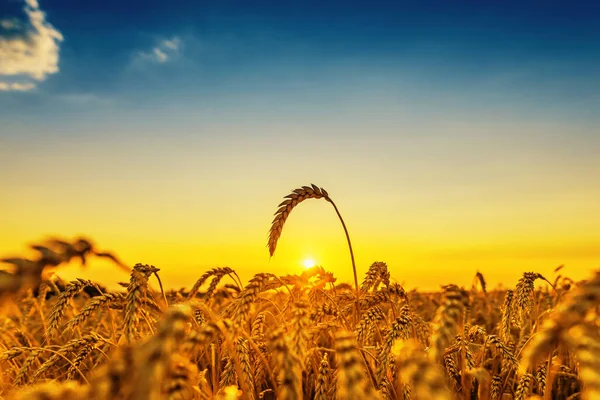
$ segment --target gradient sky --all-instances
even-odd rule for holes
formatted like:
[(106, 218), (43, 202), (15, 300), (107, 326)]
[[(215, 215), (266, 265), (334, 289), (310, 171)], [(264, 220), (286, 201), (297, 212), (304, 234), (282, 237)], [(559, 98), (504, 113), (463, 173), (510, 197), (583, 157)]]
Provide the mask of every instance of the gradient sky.
[[(2, 0), (0, 10), (0, 255), (18, 255), (51, 233), (69, 238), (83, 233), (132, 264), (138, 262), (157, 265), (167, 285), (188, 286), (208, 268), (229, 265), (247, 279), (257, 272), (298, 273), (305, 258), (313, 258), (343, 280), (351, 280), (351, 268), (343, 231), (331, 206), (323, 201), (307, 201), (292, 212), (274, 257), (269, 259), (266, 242), (272, 215), (284, 195), (294, 188), (312, 182), (327, 189), (344, 216), (352, 238), (360, 275), (374, 261), (387, 261), (394, 278), (408, 287), (434, 288), (452, 282), (468, 286), (479, 269), (491, 284), (513, 285), (525, 269), (551, 275), (556, 265), (566, 264), (565, 274), (584, 279), (600, 262), (600, 3), (588, 1), (398, 1), (394, 2), (308, 1), (218, 1), (26, 0)], [(83, 273), (71, 266), (62, 271), (68, 276), (83, 275), (109, 282), (128, 279), (104, 264), (94, 264)]]

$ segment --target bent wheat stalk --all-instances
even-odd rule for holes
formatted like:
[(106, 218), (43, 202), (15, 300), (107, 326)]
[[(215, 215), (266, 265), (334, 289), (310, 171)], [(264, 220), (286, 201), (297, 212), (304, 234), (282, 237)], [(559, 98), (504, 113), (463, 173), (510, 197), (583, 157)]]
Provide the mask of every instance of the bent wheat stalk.
[(356, 308), (357, 318), (359, 318), (359, 308), (360, 288), (358, 282), (357, 273), (352, 245), (346, 225), (335, 203), (329, 196), (328, 192), (324, 189), (312, 184), (309, 186), (304, 186), (294, 190), (286, 196), (284, 201), (279, 204), (279, 208), (275, 214), (269, 234), (268, 244), (270, 256), (273, 256), (285, 222), (293, 209), (304, 200), (313, 198), (318, 199), (323, 198), (333, 206), (340, 220), (344, 230), (349, 248), (353, 270), (354, 279), (356, 294)]

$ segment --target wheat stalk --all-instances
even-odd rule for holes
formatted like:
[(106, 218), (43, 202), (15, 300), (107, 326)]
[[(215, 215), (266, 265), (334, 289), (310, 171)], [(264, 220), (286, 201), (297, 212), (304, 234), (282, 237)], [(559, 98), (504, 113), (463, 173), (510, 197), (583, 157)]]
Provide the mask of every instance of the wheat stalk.
[(29, 373), (31, 369), (37, 360), (39, 355), (45, 350), (41, 348), (35, 348), (30, 351), (28, 356), (23, 363), (20, 368), (15, 378), (13, 383), (15, 386), (29, 383)]
[(535, 378), (531, 374), (527, 373), (521, 377), (521, 378), (518, 383), (517, 390), (516, 390), (514, 399), (517, 400), (524, 400), (530, 389)]
[(132, 388), (135, 389), (130, 400), (138, 400), (159, 399), (160, 389), (160, 384), (166, 375), (171, 362), (171, 358), (177, 347), (182, 342), (185, 337), (187, 326), (191, 318), (191, 310), (187, 307), (171, 307), (166, 313), (159, 326), (157, 334), (149, 339), (142, 347), (139, 351), (139, 362), (143, 367), (137, 369), (132, 382)]
[(171, 362), (165, 375), (161, 390), (161, 397), (170, 400), (193, 400), (195, 397), (195, 390), (194, 385), (198, 371), (196, 366), (184, 357), (178, 354), (174, 354), (172, 357)]
[(269, 350), (267, 344), (264, 330), (265, 324), (265, 314), (262, 313), (257, 315), (252, 325), (251, 332), (251, 338), (258, 348), (258, 352), (254, 356), (253, 374), (255, 382), (263, 382), (266, 376), (265, 368), (263, 363), (260, 359), (259, 354), (268, 360), (269, 354)]
[(94, 286), (94, 284), (87, 280), (80, 279), (73, 281), (66, 287), (65, 291), (60, 294), (57, 301), (52, 309), (48, 318), (48, 326), (46, 332), (46, 337), (48, 338), (52, 337), (56, 332), (57, 334), (59, 324), (71, 299), (81, 292), (86, 286)]
[(300, 203), (305, 200), (313, 198), (318, 199), (323, 198), (333, 206), (340, 220), (344, 230), (349, 248), (351, 258), (356, 295), (356, 319), (360, 318), (360, 306), (359, 304), (360, 290), (352, 245), (346, 225), (336, 205), (326, 190), (311, 183), (311, 186), (304, 186), (294, 190), (286, 196), (284, 201), (279, 204), (279, 208), (276, 212), (269, 233), (268, 244), (270, 256), (273, 256), (284, 225), (292, 210)]
[(114, 303), (122, 301), (126, 296), (122, 293), (112, 293), (110, 292), (96, 297), (89, 302), (81, 311), (65, 324), (64, 330), (71, 330), (78, 326), (82, 324), (96, 311), (103, 307), (106, 307)]
[(341, 332), (336, 335), (336, 356), (338, 365), (337, 394), (338, 398), (377, 399), (379, 395), (374, 389), (371, 383), (367, 378), (361, 357), (352, 333), (348, 332)]
[[(213, 278), (207, 291), (206, 296), (206, 302), (212, 297), (212, 294), (220, 281), (225, 275), (229, 275), (233, 278), (233, 274), (235, 274), (235, 271), (228, 267), (224, 267), (222, 268), (214, 268), (208, 271), (201, 276), (195, 283), (190, 291), (187, 296), (188, 300), (194, 298), (197, 294), (201, 286), (211, 277)], [(239, 285), (238, 282), (234, 279), (235, 283)]]
[(79, 339), (73, 339), (63, 346), (52, 356), (41, 365), (31, 378), (32, 381), (36, 381), (39, 377), (55, 365), (60, 360), (82, 348), (95, 345), (101, 341), (105, 342), (106, 340), (94, 332)]
[(277, 366), (278, 374), (278, 384), (277, 399), (286, 400), (299, 400), (303, 398), (300, 360), (291, 350), (284, 334), (284, 330), (278, 329), (271, 337), (271, 349)]
[(330, 398), (331, 385), (330, 368), (328, 357), (328, 353), (323, 353), (322, 359), (321, 359), (315, 386), (315, 395), (314, 400), (325, 400)]
[(411, 389), (412, 397), (416, 400), (434, 399), (439, 400), (452, 400), (450, 392), (446, 386), (443, 374), (438, 365), (425, 355), (416, 342), (412, 341), (398, 341), (392, 351), (395, 357), (395, 362), (398, 370), (398, 374), (402, 381), (411, 385)]
[(131, 343), (135, 336), (140, 314), (142, 314), (142, 310), (141, 306), (146, 295), (148, 286), (149, 276), (159, 270), (153, 266), (149, 265), (136, 264), (131, 273), (130, 282), (127, 289), (126, 304), (126, 311), (123, 320), (122, 329), (125, 340)]
[(225, 357), (225, 365), (221, 374), (219, 382), (219, 392), (221, 392), (227, 388), (237, 383), (238, 378), (236, 372), (235, 367), (235, 363), (232, 357)]
[(239, 295), (231, 304), (229, 308), (233, 320), (241, 324), (248, 319), (248, 313), (250, 310), (252, 305), (268, 283), (278, 278), (275, 275), (267, 273), (261, 273), (255, 275), (244, 288)]
[(90, 391), (93, 395), (92, 399), (97, 400), (120, 399), (125, 397), (125, 393), (135, 372), (136, 362), (134, 358), (134, 346), (127, 344), (118, 347), (115, 353), (107, 364), (97, 370), (93, 378), (90, 383)]
[(377, 366), (376, 376), (378, 384), (381, 384), (387, 374), (391, 359), (391, 352), (394, 345), (399, 339), (408, 339), (409, 335), (408, 327), (412, 324), (412, 320), (409, 308), (405, 305), (401, 310), (401, 314), (397, 319), (393, 321), (391, 325), (387, 330), (384, 341), (377, 356), (378, 365)]
[(62, 400), (66, 399), (73, 400), (85, 400), (90, 399), (89, 387), (82, 386), (75, 382), (58, 383), (54, 382), (49, 382), (44, 384), (28, 387), (23, 390), (16, 393), (8, 399), (13, 400)]
[(501, 337), (504, 342), (508, 344), (512, 340), (511, 333), (511, 327), (513, 316), (512, 312), (513, 308), (512, 304), (513, 302), (513, 291), (509, 289), (506, 292), (502, 309), (501, 329), (500, 331)]
[[(155, 267), (137, 265), (125, 293), (109, 292), (89, 281), (65, 282), (57, 276), (46, 276), (36, 285), (25, 284), (2, 303), (3, 312), (0, 316), (0, 398), (11, 400), (120, 400), (303, 399), (360, 398), (364, 396), (393, 400), (408, 399), (545, 399), (594, 400), (600, 396), (600, 334), (597, 323), (600, 303), (600, 270), (590, 279), (579, 283), (565, 277), (554, 281), (560, 285), (560, 293), (532, 286), (542, 275), (526, 272), (514, 290), (483, 288), (482, 277), (476, 277), (469, 293), (456, 286), (447, 286), (444, 293), (407, 292), (391, 279), (390, 272), (383, 261), (370, 265), (357, 296), (351, 284), (335, 284), (335, 276), (319, 267), (294, 275), (258, 274), (244, 287), (232, 271), (233, 285), (222, 285), (227, 269), (214, 268), (201, 275), (193, 290), (169, 288), (161, 291), (170, 303), (183, 303), (182, 307), (167, 308), (147, 285)], [(53, 251), (69, 261), (89, 245), (36, 247), (40, 260), (52, 264)], [(0, 273), (0, 293), (18, 276)], [(363, 316), (350, 322), (357, 298)], [(131, 339), (115, 341), (130, 323)], [(47, 342), (48, 326), (53, 331), (51, 344)], [(84, 289), (91, 298), (76, 295)], [(64, 322), (61, 336), (55, 328)]]
[(304, 301), (299, 301), (294, 305), (293, 316), (291, 322), (291, 349), (302, 362), (305, 357), (307, 341), (308, 341), (308, 326), (309, 322), (308, 315), (308, 306)]
[(248, 345), (248, 341), (240, 337), (235, 342), (235, 354), (239, 364), (240, 373), (238, 373), (239, 381), (243, 391), (246, 395), (245, 397), (249, 400), (255, 400), (255, 387), (250, 360), (250, 355)]
[(490, 389), (490, 400), (496, 400), (500, 399), (500, 395), (502, 388), (502, 383), (503, 381), (502, 376), (498, 375), (494, 375), (492, 379), (492, 381)]
[(458, 327), (460, 317), (468, 303), (469, 299), (468, 293), (454, 285), (450, 285), (445, 288), (443, 302), (437, 311), (433, 323), (433, 331), (430, 338), (431, 347), (430, 352), (430, 356), (432, 360), (439, 360), (441, 357), (446, 347), (450, 342)]
[(387, 267), (387, 264), (383, 262), (374, 262), (369, 268), (361, 285), (361, 291), (366, 292), (373, 288), (373, 290), (377, 290), (378, 285), (382, 282), (388, 287), (390, 283), (390, 274)]
[(90, 355), (96, 346), (96, 342), (90, 341), (82, 346), (73, 360), (67, 372), (67, 379), (70, 380), (74, 379), (76, 373), (82, 374), (79, 369), (84, 360)]
[(369, 340), (373, 325), (377, 323), (377, 321), (384, 320), (385, 316), (382, 311), (380, 307), (376, 306), (364, 313), (359, 324), (356, 327), (354, 332), (356, 339), (358, 343), (362, 343)]

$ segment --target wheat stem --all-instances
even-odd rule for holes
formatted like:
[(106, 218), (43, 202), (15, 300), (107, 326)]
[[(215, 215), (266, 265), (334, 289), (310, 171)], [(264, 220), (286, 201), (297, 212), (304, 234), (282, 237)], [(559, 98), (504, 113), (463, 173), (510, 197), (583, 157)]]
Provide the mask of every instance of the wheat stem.
[(346, 237), (350, 253), (353, 271), (353, 275), (356, 293), (356, 320), (358, 321), (360, 318), (360, 289), (358, 281), (357, 272), (353, 250), (350, 238), (345, 222), (340, 213), (336, 205), (332, 199), (328, 196), (326, 196), (325, 199), (332, 204), (339, 218), (344, 230)]
[(311, 186), (306, 186), (293, 190), (291, 194), (285, 196), (285, 200), (279, 204), (279, 208), (275, 214), (269, 234), (268, 244), (270, 255), (273, 256), (284, 225), (291, 212), (298, 204), (307, 199), (313, 198), (318, 199), (322, 198), (331, 203), (342, 224), (349, 248), (351, 258), (356, 295), (356, 322), (360, 317), (360, 288), (358, 282), (357, 272), (351, 240), (344, 220), (334, 202), (330, 197), (326, 190), (311, 183)]

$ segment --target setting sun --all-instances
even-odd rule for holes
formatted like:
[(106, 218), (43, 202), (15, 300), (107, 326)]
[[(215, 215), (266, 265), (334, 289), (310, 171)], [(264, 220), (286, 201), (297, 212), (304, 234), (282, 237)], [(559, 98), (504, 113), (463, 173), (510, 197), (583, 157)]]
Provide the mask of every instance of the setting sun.
[(313, 268), (316, 264), (316, 262), (312, 259), (305, 259), (303, 262), (304, 267), (307, 269)]

